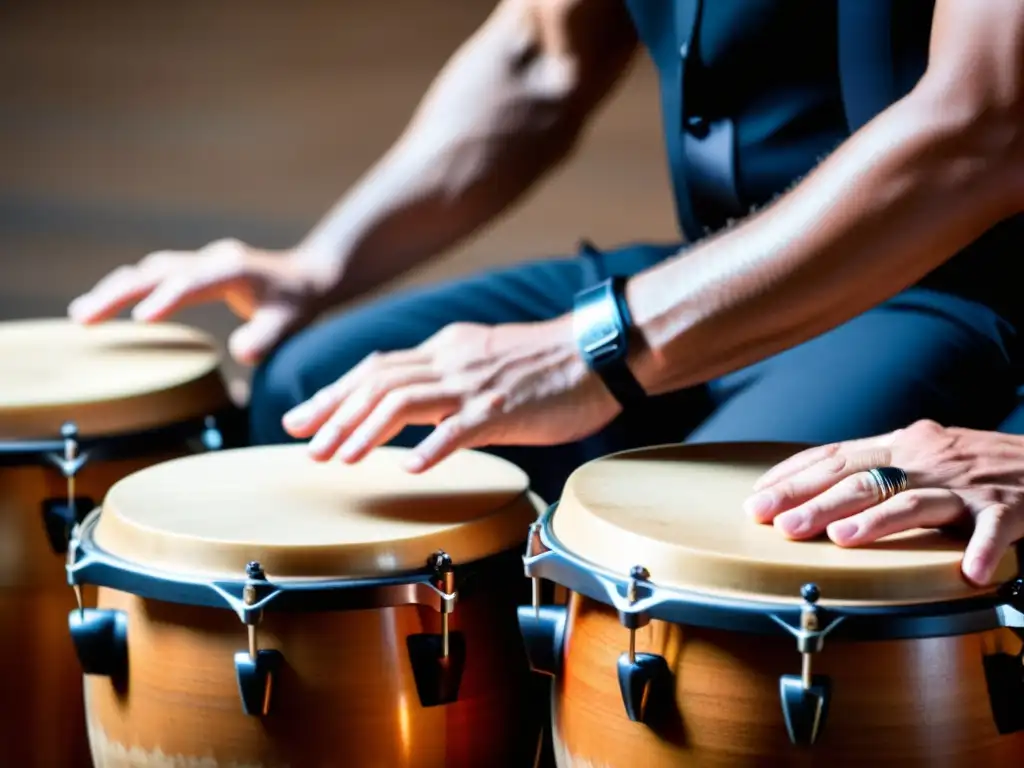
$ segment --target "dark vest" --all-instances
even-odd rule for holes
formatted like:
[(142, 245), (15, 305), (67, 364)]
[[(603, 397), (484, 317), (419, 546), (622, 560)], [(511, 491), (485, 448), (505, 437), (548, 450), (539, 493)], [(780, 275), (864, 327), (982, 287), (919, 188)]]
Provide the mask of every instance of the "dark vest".
[[(659, 72), (665, 138), (679, 225), (687, 240), (695, 241), (786, 191), (847, 137), (912, 89), (926, 69), (934, 0), (626, 0), (639, 35)], [(1012, 263), (1024, 243), (1024, 221), (1017, 217), (1002, 223), (923, 280), (923, 284), (987, 304), (1010, 322), (1024, 321), (1024, 302), (1012, 295)]]

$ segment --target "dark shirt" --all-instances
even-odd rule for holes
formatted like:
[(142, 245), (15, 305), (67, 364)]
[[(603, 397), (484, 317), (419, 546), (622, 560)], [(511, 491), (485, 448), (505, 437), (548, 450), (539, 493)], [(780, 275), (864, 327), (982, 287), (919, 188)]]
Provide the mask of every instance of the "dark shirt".
[[(639, 34), (659, 72), (667, 149), (682, 232), (693, 241), (785, 193), (864, 122), (910, 91), (925, 71), (934, 0), (626, 0)], [(1024, 303), (1014, 285), (1014, 262), (1024, 244), (1024, 221), (1016, 217), (1000, 224), (922, 281), (923, 285), (986, 304), (1015, 326), (1024, 321)]]

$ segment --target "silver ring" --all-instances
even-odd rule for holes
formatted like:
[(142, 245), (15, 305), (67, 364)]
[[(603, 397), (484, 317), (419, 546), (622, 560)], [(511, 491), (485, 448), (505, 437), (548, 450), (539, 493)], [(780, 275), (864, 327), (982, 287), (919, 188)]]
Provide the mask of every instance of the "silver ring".
[(885, 501), (906, 490), (908, 486), (908, 477), (905, 471), (896, 467), (882, 467), (870, 469), (868, 473), (877, 486), (881, 501)]

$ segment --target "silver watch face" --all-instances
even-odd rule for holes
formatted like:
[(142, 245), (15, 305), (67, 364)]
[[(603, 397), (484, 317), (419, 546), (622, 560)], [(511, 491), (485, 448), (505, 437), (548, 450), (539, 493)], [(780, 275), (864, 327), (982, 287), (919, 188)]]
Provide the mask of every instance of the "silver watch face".
[(574, 334), (578, 345), (584, 354), (596, 360), (614, 356), (621, 346), (620, 331), (616, 316), (610, 309), (607, 301), (586, 301), (577, 307), (573, 315)]

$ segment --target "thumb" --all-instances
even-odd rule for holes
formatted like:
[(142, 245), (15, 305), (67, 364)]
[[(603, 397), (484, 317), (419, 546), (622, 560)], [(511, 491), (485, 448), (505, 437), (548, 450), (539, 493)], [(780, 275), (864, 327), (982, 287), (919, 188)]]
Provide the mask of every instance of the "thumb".
[(981, 587), (989, 586), (999, 567), (1003, 557), (1016, 541), (1024, 535), (1024, 520), (1008, 506), (996, 503), (983, 509), (976, 515), (974, 531), (966, 549), (962, 564), (962, 570), (967, 579), (975, 585)]
[(276, 305), (265, 305), (256, 310), (247, 322), (235, 330), (228, 339), (228, 348), (232, 357), (240, 363), (248, 365), (254, 365), (261, 361), (288, 334), (299, 326), (301, 317), (298, 309), (292, 306), (278, 304)]

